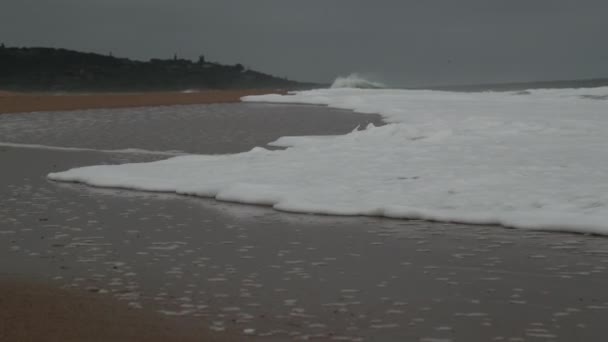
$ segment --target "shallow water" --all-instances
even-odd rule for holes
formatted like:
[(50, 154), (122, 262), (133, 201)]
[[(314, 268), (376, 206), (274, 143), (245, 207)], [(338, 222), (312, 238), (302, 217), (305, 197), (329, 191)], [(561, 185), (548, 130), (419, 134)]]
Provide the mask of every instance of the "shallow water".
[(344, 134), (359, 126), (363, 127), (370, 123), (382, 125), (381, 116), (356, 114), (347, 111), (317, 107), (292, 105), (254, 104), (227, 104), (138, 108), (14, 114), (0, 116), (0, 143), (20, 143), (111, 150), (134, 148), (162, 151), (178, 150), (190, 153), (214, 154), (244, 152), (256, 146), (262, 146), (284, 135), (323, 135)]
[[(307, 338), (356, 340), (406, 341), (599, 341), (606, 335), (608, 244), (607, 238), (580, 235), (517, 231), (502, 228), (354, 217), (348, 218), (287, 214), (260, 207), (229, 204), (196, 198), (116, 190), (101, 190), (78, 185), (49, 182), (46, 173), (85, 165), (147, 161), (163, 157), (151, 155), (73, 152), (0, 147), (3, 183), (0, 187), (0, 275), (48, 278), (63, 286), (81, 288), (94, 292), (108, 292), (131, 305), (175, 315), (199, 316), (215, 330), (253, 330), (261, 337), (275, 336), (278, 340)], [(13, 142), (110, 149), (132, 147), (163, 150), (209, 151), (215, 142), (205, 135), (199, 142), (182, 143), (168, 122), (157, 125), (157, 134), (167, 138), (151, 141), (125, 130), (123, 142), (104, 131), (119, 132), (122, 124), (105, 123), (112, 129), (96, 130), (94, 114), (89, 120), (89, 135), (70, 139), (76, 132), (67, 118), (58, 126), (37, 124), (34, 114), (20, 124), (40, 129), (13, 133)], [(245, 127), (269, 127), (291, 110), (311, 112), (334, 126), (333, 134), (345, 132), (373, 117), (361, 116), (362, 122), (342, 121), (338, 112), (319, 107), (269, 107), (273, 115), (250, 116), (247, 125), (230, 122), (248, 135), (234, 143), (244, 150), (254, 147), (240, 141), (268, 142), (284, 134), (319, 134), (312, 123), (308, 132), (289, 119), (281, 131), (249, 129)], [(196, 126), (210, 127), (202, 114), (188, 124), (187, 120), (173, 122), (194, 131)], [(246, 116), (249, 109), (264, 111), (265, 106), (229, 105)], [(142, 127), (155, 121), (139, 113)], [(232, 136), (229, 129), (215, 135), (219, 139)], [(227, 118), (230, 114), (219, 117), (210, 114), (210, 122)], [(136, 119), (126, 120), (131, 128), (138, 126)], [(8, 131), (0, 120), (0, 131)]]

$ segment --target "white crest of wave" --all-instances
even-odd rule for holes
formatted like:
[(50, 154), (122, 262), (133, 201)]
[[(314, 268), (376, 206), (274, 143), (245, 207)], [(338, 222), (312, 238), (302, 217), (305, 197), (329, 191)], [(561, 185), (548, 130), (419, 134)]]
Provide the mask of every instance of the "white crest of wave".
[(331, 86), (331, 88), (349, 88), (372, 89), (376, 89), (387, 88), (384, 84), (377, 82), (372, 81), (365, 78), (359, 74), (354, 73), (347, 76), (341, 77), (336, 78), (336, 79)]

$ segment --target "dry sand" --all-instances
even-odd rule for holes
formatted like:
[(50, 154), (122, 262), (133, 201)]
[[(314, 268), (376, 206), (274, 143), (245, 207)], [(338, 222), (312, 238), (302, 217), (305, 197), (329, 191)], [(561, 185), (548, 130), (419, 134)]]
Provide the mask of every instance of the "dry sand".
[(256, 90), (207, 90), (192, 92), (157, 92), (135, 93), (105, 93), (83, 94), (53, 94), (31, 93), (16, 93), (0, 91), (0, 114), (42, 111), (60, 111), (90, 109), (107, 108), (142, 107), (149, 106), (182, 105), (239, 102), (241, 97), (249, 95), (255, 95), (273, 93), (285, 93), (284, 90), (260, 89)]
[(199, 325), (191, 320), (172, 320), (155, 313), (128, 307), (125, 303), (119, 302), (108, 296), (78, 291), (72, 291), (56, 289), (50, 286), (18, 280), (0, 280), (0, 341), (15, 341), (26, 342), (43, 341), (47, 342), (106, 341), (120, 342), (153, 341), (231, 341), (236, 340), (225, 335), (219, 338), (208, 331), (202, 319)]

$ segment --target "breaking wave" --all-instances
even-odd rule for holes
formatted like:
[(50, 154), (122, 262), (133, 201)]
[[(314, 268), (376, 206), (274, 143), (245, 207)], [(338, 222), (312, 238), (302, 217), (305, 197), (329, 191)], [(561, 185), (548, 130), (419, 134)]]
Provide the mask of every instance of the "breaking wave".
[(356, 73), (354, 73), (344, 77), (337, 77), (331, 86), (331, 88), (348, 88), (371, 89), (378, 89), (387, 88), (384, 84), (377, 82), (371, 81)]

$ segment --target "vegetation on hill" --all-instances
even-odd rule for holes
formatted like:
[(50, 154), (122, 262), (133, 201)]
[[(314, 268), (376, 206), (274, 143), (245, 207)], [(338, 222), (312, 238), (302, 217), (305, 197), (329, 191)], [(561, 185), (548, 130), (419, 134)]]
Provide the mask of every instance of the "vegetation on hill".
[(310, 87), (315, 85), (301, 83), (250, 70), (240, 64), (230, 65), (208, 62), (201, 56), (197, 62), (175, 57), (171, 59), (152, 59), (146, 62), (93, 53), (86, 53), (64, 49), (44, 48), (21, 48), (0, 46), (0, 89), (26, 91), (113, 91), (209, 89), (228, 89), (271, 88), (294, 89)]

